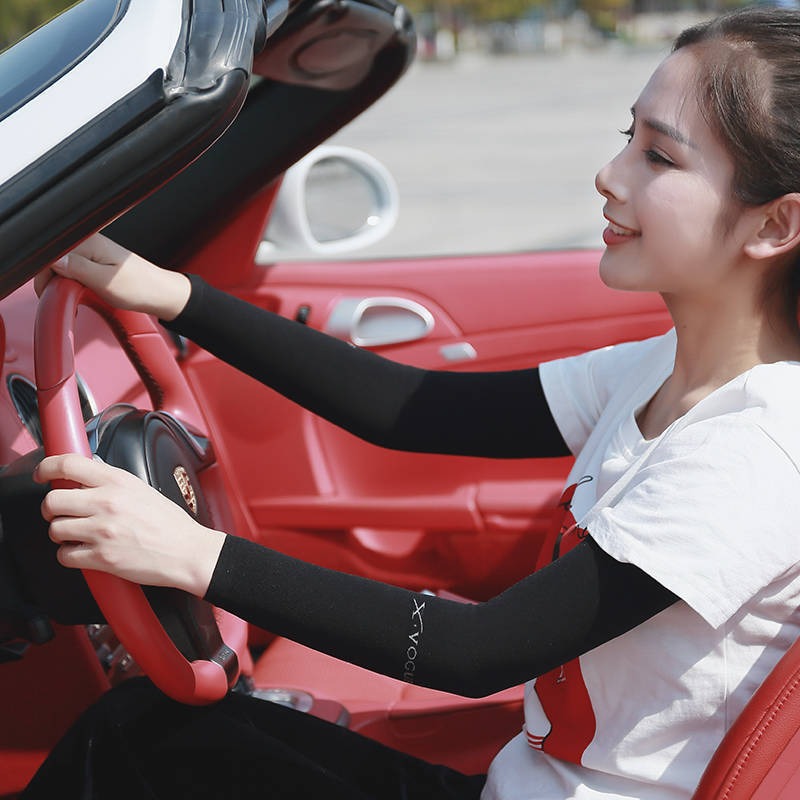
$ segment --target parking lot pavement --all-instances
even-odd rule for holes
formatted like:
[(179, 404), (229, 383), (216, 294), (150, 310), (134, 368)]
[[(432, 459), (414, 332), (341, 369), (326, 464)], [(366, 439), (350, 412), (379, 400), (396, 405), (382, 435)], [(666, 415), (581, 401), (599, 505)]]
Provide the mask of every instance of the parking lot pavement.
[(446, 63), (418, 62), (383, 99), (335, 136), (333, 143), (362, 148), (382, 161), (396, 177), (400, 191), (401, 215), (395, 230), (384, 241), (361, 252), (362, 256), (503, 252), (542, 248), (584, 247), (600, 245), (602, 200), (594, 188), (594, 174), (625, 142), (619, 132), (630, 124), (630, 106), (667, 49), (636, 49), (613, 44), (596, 50), (576, 50), (559, 55), (487, 56), (467, 52)]

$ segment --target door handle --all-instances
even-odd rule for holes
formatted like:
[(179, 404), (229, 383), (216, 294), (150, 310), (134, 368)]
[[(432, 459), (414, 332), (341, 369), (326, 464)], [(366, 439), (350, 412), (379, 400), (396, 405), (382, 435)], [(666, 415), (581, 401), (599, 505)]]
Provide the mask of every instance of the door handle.
[(414, 341), (425, 337), (434, 327), (434, 316), (423, 306), (415, 301), (398, 297), (365, 297), (360, 298), (343, 298), (337, 302), (326, 324), (325, 331), (330, 334), (348, 340), (359, 347), (375, 347)]

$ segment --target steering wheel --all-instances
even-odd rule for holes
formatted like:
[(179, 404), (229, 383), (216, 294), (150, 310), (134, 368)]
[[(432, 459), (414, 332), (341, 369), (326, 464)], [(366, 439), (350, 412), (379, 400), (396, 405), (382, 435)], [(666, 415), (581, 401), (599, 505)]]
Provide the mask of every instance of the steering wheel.
[[(196, 514), (198, 504), (213, 509), (215, 516), (230, 519), (222, 478), (210, 447), (198, 470), (182, 463), (182, 442), (198, 440), (188, 429), (203, 431), (206, 427), (203, 416), (185, 379), (154, 321), (145, 314), (112, 308), (79, 283), (57, 276), (51, 278), (39, 302), (34, 335), (34, 351), (39, 410), (46, 455), (74, 452), (88, 456), (92, 455), (81, 410), (75, 369), (74, 324), (79, 306), (92, 307), (109, 325), (147, 389), (156, 412), (157, 440), (169, 440), (169, 458), (175, 459), (175, 477), (179, 491)], [(99, 571), (85, 570), (83, 575), (103, 615), (139, 666), (164, 693), (183, 703), (198, 705), (220, 700), (239, 677), (240, 665), (247, 657), (246, 645), (247, 623), (217, 608), (208, 614), (214, 634), (209, 635), (207, 621), (196, 624), (203, 629), (201, 651), (186, 654), (175, 644), (141, 586)], [(199, 605), (204, 602), (176, 590), (177, 594)]]

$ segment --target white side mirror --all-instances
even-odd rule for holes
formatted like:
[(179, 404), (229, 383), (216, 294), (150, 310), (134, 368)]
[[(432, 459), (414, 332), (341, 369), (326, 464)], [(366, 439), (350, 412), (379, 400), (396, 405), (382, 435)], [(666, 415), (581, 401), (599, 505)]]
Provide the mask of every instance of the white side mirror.
[(362, 151), (340, 146), (321, 145), (290, 168), (285, 175), (257, 257), (257, 263), (269, 263), (286, 256), (301, 257), (342, 255), (378, 242), (391, 231), (397, 221), (399, 206), (397, 186), (392, 176), (382, 164)]

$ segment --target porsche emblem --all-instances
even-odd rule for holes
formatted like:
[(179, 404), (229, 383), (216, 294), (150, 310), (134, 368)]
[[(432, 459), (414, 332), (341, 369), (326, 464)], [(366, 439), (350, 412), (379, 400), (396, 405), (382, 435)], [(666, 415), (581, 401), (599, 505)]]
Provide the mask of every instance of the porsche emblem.
[(188, 474), (185, 468), (179, 465), (173, 470), (173, 476), (180, 490), (186, 504), (191, 511), (193, 515), (197, 516), (198, 507), (196, 495)]

